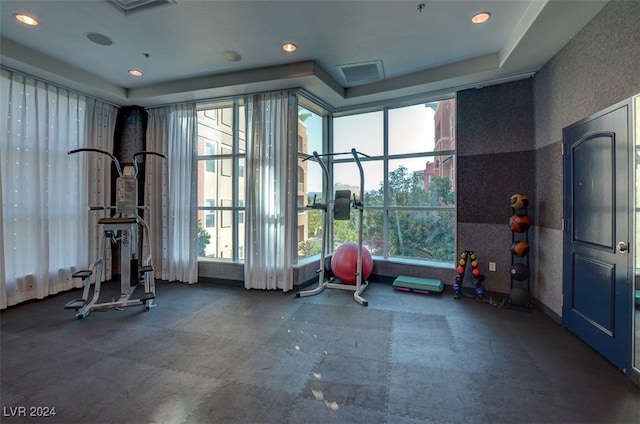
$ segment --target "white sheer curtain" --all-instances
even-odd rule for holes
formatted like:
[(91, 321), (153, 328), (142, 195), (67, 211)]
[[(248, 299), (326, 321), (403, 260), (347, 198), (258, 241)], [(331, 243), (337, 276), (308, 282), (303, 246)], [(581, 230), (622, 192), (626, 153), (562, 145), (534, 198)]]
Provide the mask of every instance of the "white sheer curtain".
[(287, 291), (293, 288), (293, 273), (292, 266), (296, 231), (295, 222), (297, 143), (297, 98), (295, 92), (280, 92), (255, 95), (247, 98), (246, 110), (248, 127), (247, 132), (247, 224), (245, 262), (245, 288), (250, 289), (279, 289)]
[(166, 160), (149, 155), (145, 160), (145, 203), (151, 208), (146, 214), (150, 228), (151, 244), (155, 277), (163, 280), (196, 283), (198, 278), (197, 249), (197, 210), (195, 206), (197, 198), (197, 112), (194, 104), (182, 104), (148, 110), (149, 114), (147, 134), (147, 150), (165, 154)]
[[(86, 98), (86, 144), (82, 147), (94, 148), (113, 153), (114, 145), (114, 133), (118, 110), (115, 106), (90, 98)], [(82, 165), (86, 166), (85, 174), (87, 178), (87, 204), (82, 206), (105, 206), (112, 205), (111, 196), (112, 179), (118, 176), (112, 176), (112, 160), (105, 155), (97, 153), (80, 153), (75, 155)], [(88, 232), (85, 236), (88, 240), (88, 260), (90, 264), (98, 257), (100, 244), (102, 240), (102, 232), (98, 222), (100, 218), (109, 216), (111, 212), (89, 212)], [(106, 244), (102, 281), (110, 280), (112, 275), (111, 242)]]
[(68, 150), (96, 145), (91, 137), (113, 131), (116, 109), (81, 95), (2, 68), (0, 75), (0, 132), (3, 136), (0, 146), (0, 196), (2, 200), (0, 212), (0, 307), (4, 308), (30, 299), (41, 298), (79, 284), (70, 278), (74, 270), (87, 267), (90, 261), (89, 233), (97, 230), (90, 228), (89, 215), (86, 209), (89, 200), (88, 192), (96, 186), (95, 168), (85, 158), (67, 155)]

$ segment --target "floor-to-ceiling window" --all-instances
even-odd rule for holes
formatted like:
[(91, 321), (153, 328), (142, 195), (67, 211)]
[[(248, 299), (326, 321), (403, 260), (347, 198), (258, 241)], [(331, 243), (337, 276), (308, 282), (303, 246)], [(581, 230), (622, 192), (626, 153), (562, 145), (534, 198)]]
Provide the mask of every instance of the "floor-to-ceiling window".
[(308, 160), (314, 151), (322, 155), (325, 151), (325, 140), (327, 116), (318, 111), (313, 111), (312, 105), (308, 102), (302, 101), (299, 107), (298, 122), (298, 165), (297, 180), (298, 194), (297, 206), (298, 210), (297, 219), (297, 253), (299, 262), (317, 255), (321, 252), (323, 216), (322, 209), (310, 207), (314, 202), (320, 204), (327, 201), (323, 196), (323, 175), (319, 164), (313, 160)]
[[(453, 263), (455, 254), (455, 172), (456, 168), (455, 145), (455, 99), (445, 100), (336, 117), (333, 122), (333, 153), (349, 152), (353, 148), (369, 157), (361, 157), (365, 177), (364, 198), (364, 228), (363, 243), (375, 257), (439, 263)], [(346, 154), (333, 156), (333, 190), (346, 189), (359, 196), (360, 191), (358, 170), (352, 156)], [(334, 222), (334, 246), (356, 240), (357, 215), (352, 213), (351, 220)]]
[(197, 201), (198, 215), (198, 257), (205, 258), (241, 262), (244, 258), (244, 233), (245, 189), (245, 119), (244, 106), (237, 100), (233, 102), (202, 106), (198, 112), (198, 197)]

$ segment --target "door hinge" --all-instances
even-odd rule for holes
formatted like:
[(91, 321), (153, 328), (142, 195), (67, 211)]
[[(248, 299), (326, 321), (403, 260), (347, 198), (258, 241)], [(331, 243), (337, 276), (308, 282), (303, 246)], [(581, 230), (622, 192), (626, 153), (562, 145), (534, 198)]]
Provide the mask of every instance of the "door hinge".
[(566, 153), (566, 144), (564, 143), (562, 143), (562, 155), (563, 157)]
[(564, 233), (566, 230), (566, 220), (567, 219), (563, 218), (561, 220), (561, 229)]

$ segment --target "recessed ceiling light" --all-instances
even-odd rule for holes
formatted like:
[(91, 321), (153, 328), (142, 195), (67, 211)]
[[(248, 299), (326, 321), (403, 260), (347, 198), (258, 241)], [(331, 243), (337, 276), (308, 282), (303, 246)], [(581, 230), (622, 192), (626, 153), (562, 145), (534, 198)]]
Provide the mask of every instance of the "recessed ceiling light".
[(297, 47), (294, 43), (287, 42), (282, 45), (282, 49), (288, 52), (292, 52), (296, 51)]
[(489, 12), (480, 12), (473, 16), (471, 20), (473, 24), (479, 24), (487, 22), (490, 19), (491, 15)]
[(38, 25), (38, 21), (34, 18), (28, 15), (22, 14), (15, 14), (14, 17), (19, 21), (25, 24), (30, 26), (34, 26)]
[(129, 74), (136, 77), (139, 77), (143, 75), (143, 72), (140, 71), (136, 69), (131, 69), (130, 71), (129, 69)]

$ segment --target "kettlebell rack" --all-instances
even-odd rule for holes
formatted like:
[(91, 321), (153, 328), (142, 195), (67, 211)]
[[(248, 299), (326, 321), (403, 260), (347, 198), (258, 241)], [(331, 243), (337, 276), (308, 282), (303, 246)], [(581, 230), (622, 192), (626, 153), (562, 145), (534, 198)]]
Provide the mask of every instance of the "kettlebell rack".
[(463, 291), (463, 285), (468, 264), (470, 263), (471, 265), (474, 289), (476, 299), (482, 300), (485, 290), (483, 283), (485, 277), (481, 272), (479, 265), (479, 261), (475, 252), (466, 250), (461, 253), (456, 271), (455, 282), (453, 286), (454, 294), (454, 299), (457, 300), (464, 296)]

